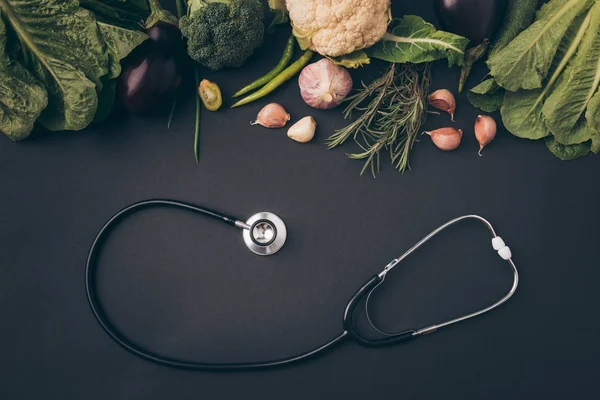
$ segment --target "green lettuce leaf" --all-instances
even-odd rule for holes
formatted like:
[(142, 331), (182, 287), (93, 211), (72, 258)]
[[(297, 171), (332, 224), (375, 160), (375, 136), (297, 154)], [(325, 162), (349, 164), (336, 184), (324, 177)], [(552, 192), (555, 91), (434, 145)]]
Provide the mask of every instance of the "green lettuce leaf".
[(590, 128), (596, 133), (600, 133), (600, 89), (592, 98), (588, 104), (586, 115), (586, 119), (590, 125)]
[(589, 140), (592, 134), (592, 129), (588, 127), (585, 117), (585, 113), (589, 103), (596, 93), (600, 82), (600, 3), (595, 3), (585, 20), (591, 19), (576, 54), (570, 62), (543, 106), (542, 111), (547, 127), (559, 143), (567, 145), (580, 143)]
[(470, 90), (467, 94), (468, 99), (473, 106), (489, 113), (497, 111), (501, 109), (504, 99), (505, 90), (498, 85), (493, 78), (488, 78)]
[(516, 91), (520, 89), (536, 89), (541, 87), (551, 67), (553, 59), (566, 32), (576, 18), (593, 4), (596, 0), (551, 0), (542, 7), (535, 22), (506, 46), (489, 58), (487, 63), (492, 75), (499, 85), (510, 91)]
[(578, 144), (570, 145), (563, 145), (559, 143), (551, 136), (545, 139), (545, 142), (547, 147), (554, 155), (562, 160), (573, 160), (585, 156), (590, 153), (591, 147), (591, 141), (586, 142)]
[(540, 0), (509, 0), (507, 11), (504, 21), (497, 34), (492, 44), (492, 48), (489, 53), (490, 58), (505, 47), (525, 29), (533, 22)]
[(111, 79), (104, 82), (102, 90), (98, 94), (98, 104), (96, 112), (94, 116), (93, 122), (96, 123), (101, 122), (105, 120), (109, 117), (113, 110), (116, 94), (116, 89), (117, 79)]
[(109, 71), (106, 77), (108, 79), (113, 79), (119, 76), (121, 72), (121, 68), (120, 61), (124, 58), (134, 49), (148, 38), (146, 34), (140, 31), (135, 31), (104, 23), (98, 21), (98, 26), (103, 39), (106, 43), (109, 59)]
[(462, 66), (464, 62), (465, 50), (470, 40), (451, 33), (436, 30), (434, 26), (417, 16), (407, 15), (400, 19), (393, 20), (390, 24), (390, 29), (379, 42), (365, 51), (370, 57), (377, 58), (390, 62), (399, 63), (417, 63), (428, 62), (440, 59), (447, 58), (450, 67), (455, 64)]
[(600, 133), (596, 133), (592, 135), (591, 140), (591, 151), (595, 154), (596, 154), (600, 153)]
[(48, 130), (81, 130), (93, 120), (98, 101), (96, 89), (101, 87), (101, 77), (109, 73), (109, 58), (94, 16), (90, 11), (80, 8), (77, 0), (0, 0), (0, 5), (4, 12), (5, 21), (17, 34), (23, 55), (23, 65), (43, 83), (48, 93), (48, 105), (40, 116), (39, 120)]
[(550, 132), (542, 116), (542, 110), (545, 101), (553, 89), (555, 84), (576, 52), (591, 23), (591, 12), (584, 18), (579, 19), (569, 28), (558, 49), (557, 56), (554, 61), (555, 67), (551, 76), (545, 83), (543, 88), (532, 90), (522, 90), (515, 92), (506, 92), (501, 111), (504, 125), (514, 136), (530, 139), (539, 139), (548, 136)]
[(150, 15), (150, 8), (145, 0), (80, 0), (80, 6), (93, 12), (98, 20), (105, 23), (129, 29), (138, 29), (145, 24)]
[(47, 104), (48, 99), (46, 90), (40, 82), (19, 63), (10, 59), (8, 54), (6, 26), (0, 17), (0, 130), (12, 140), (19, 140), (28, 136), (33, 127), (34, 123)]

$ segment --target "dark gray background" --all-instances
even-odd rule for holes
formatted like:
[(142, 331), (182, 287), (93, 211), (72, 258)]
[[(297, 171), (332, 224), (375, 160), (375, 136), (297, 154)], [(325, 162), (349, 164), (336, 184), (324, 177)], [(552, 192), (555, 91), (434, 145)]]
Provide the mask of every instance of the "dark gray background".
[[(436, 149), (427, 137), (415, 146), (411, 172), (400, 175), (385, 160), (378, 179), (359, 175), (362, 163), (345, 159), (353, 144), (328, 152), (322, 142), (336, 128), (344, 126), (341, 110), (315, 111), (302, 103), (295, 79), (265, 100), (239, 109), (202, 113), (201, 160), (197, 166), (192, 153), (194, 105), (188, 93), (170, 132), (165, 128), (166, 116), (120, 117), (82, 132), (39, 134), (17, 144), (0, 137), (0, 316), (0, 399), (180, 399), (252, 397), (266, 399), (353, 398), (562, 399), (597, 399), (600, 349), (598, 242), (600, 209), (600, 163), (593, 157), (563, 163), (549, 153), (541, 142), (521, 141), (502, 130), (480, 158), (471, 126), (478, 112), (460, 97), (456, 125), (466, 132), (461, 148), (449, 154)], [(136, 200), (164, 196), (201, 204), (245, 218), (258, 211), (272, 210), (286, 221), (290, 240), (278, 255), (264, 259), (247, 252), (236, 229), (182, 212), (162, 210), (139, 213), (114, 232), (100, 261), (100, 290), (109, 314), (126, 333), (163, 354), (207, 361), (239, 361), (282, 357), (312, 348), (339, 332), (345, 302), (364, 281), (438, 225), (460, 214), (478, 213), (490, 219), (512, 249), (522, 279), (518, 292), (507, 304), (489, 314), (401, 346), (372, 350), (347, 342), (319, 358), (286, 368), (259, 372), (219, 373), (173, 370), (134, 357), (110, 340), (94, 319), (86, 302), (83, 277), (86, 253), (98, 229), (115, 211)], [(374, 302), (376, 320), (386, 329), (423, 327), (490, 304), (510, 288), (511, 272), (491, 249), (485, 228), (469, 221), (448, 231), (396, 269)], [(295, 119), (312, 114), (319, 124), (316, 140), (303, 146), (288, 139), (283, 131), (248, 125), (267, 100), (283, 103)], [(242, 69), (203, 74), (221, 85), (225, 97), (275, 64), (287, 36), (280, 29)], [(430, 2), (394, 2), (394, 14), (417, 13), (435, 22)], [(442, 65), (436, 65), (434, 87), (455, 89), (459, 71)], [(355, 82), (375, 77), (385, 66), (376, 63), (353, 75)], [(430, 116), (427, 128), (450, 125), (448, 116)]]

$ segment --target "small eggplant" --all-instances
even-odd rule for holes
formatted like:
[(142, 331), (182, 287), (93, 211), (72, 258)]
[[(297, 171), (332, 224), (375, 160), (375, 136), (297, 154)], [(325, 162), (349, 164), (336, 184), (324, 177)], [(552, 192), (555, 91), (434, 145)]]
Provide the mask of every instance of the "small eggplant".
[(133, 114), (143, 114), (164, 107), (165, 109), (169, 107), (181, 82), (182, 74), (180, 61), (176, 55), (159, 50), (154, 42), (148, 42), (137, 48), (135, 52), (125, 60), (123, 70), (118, 83), (118, 91), (120, 99), (127, 110)]
[(150, 40), (154, 42), (158, 47), (159, 49), (174, 52), (180, 51), (184, 49), (182, 35), (179, 29), (173, 24), (161, 21), (158, 22), (146, 30)]
[(434, 0), (434, 8), (443, 29), (450, 32), (463, 36), (469, 39), (474, 43), (479, 43), (486, 39), (492, 40), (496, 32), (503, 22), (506, 12), (508, 4), (508, 0)]

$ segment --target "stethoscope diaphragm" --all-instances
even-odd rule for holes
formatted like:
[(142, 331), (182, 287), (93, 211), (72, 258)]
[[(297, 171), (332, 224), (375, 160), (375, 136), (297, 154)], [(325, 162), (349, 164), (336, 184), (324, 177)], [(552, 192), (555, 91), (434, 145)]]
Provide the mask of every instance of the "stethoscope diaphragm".
[(243, 227), (243, 238), (246, 245), (253, 253), (260, 255), (272, 255), (282, 248), (286, 240), (287, 234), (286, 226), (281, 218), (270, 212), (260, 212), (250, 217), (246, 222), (246, 226)]

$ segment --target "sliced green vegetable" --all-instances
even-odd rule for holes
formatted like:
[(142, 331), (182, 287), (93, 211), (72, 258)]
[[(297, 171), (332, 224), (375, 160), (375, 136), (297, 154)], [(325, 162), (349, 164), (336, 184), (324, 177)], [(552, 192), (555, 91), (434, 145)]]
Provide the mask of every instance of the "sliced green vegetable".
[(235, 93), (232, 97), (235, 98), (245, 94), (266, 84), (274, 78), (282, 71), (286, 68), (290, 61), (294, 53), (295, 39), (294, 35), (290, 35), (282, 56), (280, 60), (276, 66), (270, 71), (265, 75), (244, 87)]
[(365, 65), (370, 64), (370, 59), (364, 50), (358, 50), (349, 54), (337, 57), (330, 57), (328, 58), (336, 64), (344, 67), (356, 69)]
[(473, 106), (480, 109), (485, 112), (491, 113), (500, 110), (503, 103), (505, 90), (498, 85), (493, 78), (488, 78), (470, 90), (467, 94), (468, 99)]
[(590, 153), (591, 147), (591, 141), (583, 143), (572, 145), (563, 145), (559, 143), (552, 137), (547, 137), (545, 141), (547, 148), (556, 156), (562, 160), (573, 160), (582, 157)]
[(222, 103), (222, 97), (220, 87), (215, 83), (204, 78), (200, 83), (198, 89), (198, 94), (201, 100), (206, 109), (210, 111), (217, 111), (221, 107)]
[(542, 110), (545, 101), (564, 70), (569, 62), (574, 56), (591, 22), (591, 14), (588, 14), (581, 22), (580, 26), (573, 25), (567, 32), (560, 47), (559, 45), (557, 61), (555, 61), (556, 67), (552, 75), (545, 84), (543, 88), (534, 90), (522, 90), (515, 92), (506, 92), (503, 104), (501, 111), (504, 125), (510, 132), (516, 136), (529, 139), (539, 139), (548, 136), (550, 132), (542, 116)]
[(490, 58), (505, 47), (525, 29), (533, 22), (540, 0), (510, 0), (507, 8), (507, 12), (504, 21), (497, 34), (489, 54)]
[(516, 91), (520, 89), (534, 89), (541, 88), (551, 66), (553, 58), (558, 50), (561, 40), (577, 16), (588, 9), (594, 2), (594, 0), (553, 0), (544, 5), (538, 15), (538, 19), (528, 28), (520, 34), (505, 47), (488, 59), (488, 65), (492, 75), (499, 85), (510, 91)]
[(8, 56), (7, 37), (6, 26), (0, 17), (0, 130), (13, 140), (18, 140), (27, 137), (32, 129), (35, 121), (47, 104), (47, 93), (41, 82), (37, 79), (19, 63), (11, 60)]
[(596, 93), (600, 84), (600, 3), (596, 3), (586, 17), (587, 27), (576, 54), (572, 59), (544, 104), (542, 110), (547, 127), (559, 143), (567, 145), (580, 143), (589, 140), (593, 131), (587, 127), (584, 116), (589, 103)]
[(395, 63), (422, 63), (447, 58), (450, 67), (456, 64), (462, 66), (464, 61), (465, 50), (469, 42), (466, 38), (450, 33), (436, 30), (434, 26), (418, 16), (408, 15), (400, 19), (396, 19), (391, 22), (389, 30), (380, 41), (370, 48), (366, 49), (366, 53), (371, 57)]

